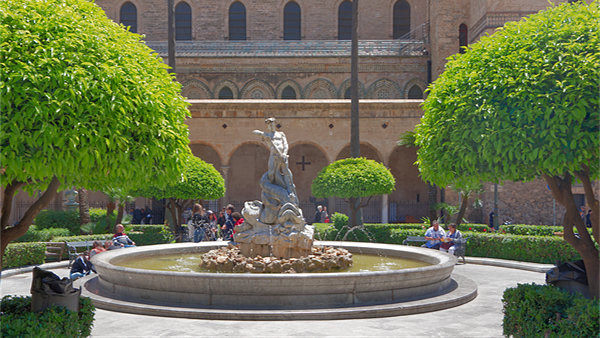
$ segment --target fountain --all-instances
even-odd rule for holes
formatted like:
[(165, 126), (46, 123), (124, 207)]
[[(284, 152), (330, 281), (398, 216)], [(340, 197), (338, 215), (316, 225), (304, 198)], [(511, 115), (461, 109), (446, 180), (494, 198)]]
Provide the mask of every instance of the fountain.
[[(234, 269), (230, 261), (214, 253), (214, 261), (206, 264), (222, 264), (216, 271), (232, 271), (227, 273), (157, 271), (122, 266), (118, 264), (131, 259), (162, 255), (205, 254), (214, 250), (222, 250), (231, 244), (223, 242), (202, 242), (158, 245), (110, 251), (91, 258), (99, 275), (83, 279), (83, 295), (91, 298), (97, 307), (111, 310), (144, 314), (193, 318), (257, 320), (341, 319), (389, 316), (433, 311), (463, 304), (477, 297), (477, 287), (472, 280), (452, 273), (457, 260), (454, 256), (435, 250), (387, 244), (344, 242), (315, 242), (317, 246), (339, 248), (341, 254), (353, 253), (412, 259), (428, 264), (422, 267), (385, 271), (310, 273), (238, 273), (245, 271), (254, 271), (258, 265), (247, 264), (251, 270)], [(245, 222), (236, 228), (234, 238), (242, 255), (249, 258), (289, 259), (295, 262), (305, 261), (309, 266), (312, 262), (305, 258), (313, 253), (313, 228), (305, 224), (287, 161), (287, 142), (283, 133), (275, 130), (275, 119), (266, 119), (268, 132), (256, 131), (270, 147), (268, 171), (261, 177), (262, 201), (247, 201), (242, 211)], [(349, 265), (348, 259), (340, 259), (341, 265)], [(303, 266), (299, 271), (315, 271)], [(225, 265), (231, 266), (230, 270), (224, 269)]]

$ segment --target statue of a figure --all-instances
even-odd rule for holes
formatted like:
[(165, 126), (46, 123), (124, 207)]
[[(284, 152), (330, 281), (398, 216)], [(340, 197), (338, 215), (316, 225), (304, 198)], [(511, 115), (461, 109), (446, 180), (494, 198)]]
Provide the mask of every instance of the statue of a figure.
[(267, 179), (269, 183), (282, 187), (287, 191), (289, 202), (299, 205), (292, 174), (289, 168), (288, 161), (288, 144), (284, 133), (276, 130), (275, 123), (275, 118), (269, 118), (265, 120), (267, 127), (267, 131), (254, 130), (253, 133), (261, 136), (264, 142), (269, 146), (270, 152), (268, 163)]
[(288, 144), (284, 133), (276, 130), (274, 118), (269, 118), (264, 121), (267, 125), (267, 131), (254, 130), (253, 133), (260, 136), (270, 149), (270, 154), (268, 162), (268, 170), (260, 179), (261, 195), (262, 201), (246, 201), (242, 213), (244, 217), (244, 223), (238, 226), (234, 235), (234, 240), (238, 243), (241, 253), (249, 258), (257, 255), (281, 257), (300, 257), (310, 254), (313, 240), (314, 228), (305, 224), (288, 163)]

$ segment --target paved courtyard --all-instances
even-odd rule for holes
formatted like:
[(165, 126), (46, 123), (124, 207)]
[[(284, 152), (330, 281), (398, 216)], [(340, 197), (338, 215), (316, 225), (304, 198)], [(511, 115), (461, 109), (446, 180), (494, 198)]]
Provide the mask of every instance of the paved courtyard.
[[(225, 321), (146, 316), (115, 312), (98, 309), (96, 311), (92, 336), (97, 337), (109, 336), (114, 337), (150, 337), (163, 336), (174, 337), (197, 336), (214, 337), (218, 336), (271, 337), (293, 336), (314, 337), (448, 337), (456, 336), (473, 337), (502, 337), (502, 293), (506, 288), (515, 286), (519, 283), (545, 283), (545, 273), (512, 268), (468, 263), (470, 262), (488, 263), (515, 266), (510, 261), (468, 259), (466, 264), (458, 264), (455, 268), (456, 272), (473, 280), (478, 284), (478, 295), (473, 301), (457, 307), (429, 313), (381, 318), (341, 320), (305, 321), (239, 321), (235, 318)], [(3, 274), (0, 284), (0, 295), (30, 295), (31, 272), (15, 273), (8, 272)], [(45, 265), (62, 278), (68, 276), (68, 269), (62, 265)], [(542, 269), (545, 265), (536, 265)]]

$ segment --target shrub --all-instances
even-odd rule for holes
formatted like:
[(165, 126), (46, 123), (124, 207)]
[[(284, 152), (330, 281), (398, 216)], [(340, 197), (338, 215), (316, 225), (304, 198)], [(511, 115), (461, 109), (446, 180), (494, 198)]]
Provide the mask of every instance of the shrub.
[(26, 234), (17, 239), (16, 242), (46, 242), (51, 241), (54, 237), (61, 236), (70, 236), (70, 230), (65, 228), (58, 228), (38, 229), (36, 225), (31, 225)]
[(597, 336), (599, 319), (598, 300), (588, 300), (579, 295), (574, 295), (550, 285), (519, 284), (516, 288), (505, 289), (502, 300), (504, 309), (503, 332), (505, 336), (528, 337), (540, 337), (548, 335), (555, 336), (573, 336), (586, 337)]
[(174, 241), (174, 237), (170, 231), (169, 228), (163, 225), (131, 225), (127, 227), (134, 232), (127, 232), (128, 236), (138, 245), (145, 245), (160, 244), (171, 243)]
[(80, 230), (80, 226), (79, 215), (78, 211), (71, 211), (49, 210), (43, 210), (35, 217), (34, 223), (39, 229), (54, 228), (68, 228), (72, 235), (78, 235)]
[(30, 311), (31, 307), (31, 296), (24, 297), (6, 296), (2, 298), (1, 304), (2, 314), (0, 320), (0, 330), (4, 336), (11, 337), (86, 337), (90, 335), (93, 323), (95, 308), (89, 298), (80, 298), (80, 309), (79, 313), (70, 311), (63, 307), (53, 306), (39, 313), (34, 313)]
[(504, 230), (507, 234), (524, 235), (551, 236), (554, 236), (554, 232), (561, 232), (564, 230), (562, 226), (542, 226), (532, 225), (516, 224), (511, 225), (501, 225), (499, 230)]
[(45, 260), (46, 245), (44, 243), (33, 242), (29, 243), (12, 243), (8, 245), (2, 258), (2, 267), (5, 268), (19, 267), (28, 265), (43, 264)]
[(557, 236), (526, 236), (503, 234), (486, 234), (474, 232), (463, 232), (463, 236), (468, 238), (468, 243), (466, 249), (466, 255), (470, 256), (496, 258), (532, 262), (554, 264), (559, 262), (563, 262), (581, 259), (579, 255), (574, 248), (561, 238)]
[(338, 230), (339, 230), (343, 227), (348, 225), (348, 223), (349, 217), (346, 215), (341, 213), (335, 212), (330, 218), (331, 223), (332, 223), (334, 228)]

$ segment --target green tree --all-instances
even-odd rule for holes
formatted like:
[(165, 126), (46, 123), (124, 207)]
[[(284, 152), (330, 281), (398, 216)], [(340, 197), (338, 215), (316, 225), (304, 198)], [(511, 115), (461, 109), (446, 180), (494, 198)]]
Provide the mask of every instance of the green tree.
[[(107, 18), (104, 12), (92, 2), (84, 0), (13, 0), (0, 2), (0, 112), (0, 182), (4, 190), (1, 220), (1, 255), (9, 242), (25, 234), (36, 214), (55, 197), (58, 190), (75, 187), (97, 190), (118, 186), (125, 190), (133, 190), (145, 182), (166, 183), (180, 176), (181, 164), (190, 153), (187, 126), (183, 123), (188, 115), (187, 105), (180, 93), (181, 87), (168, 72), (160, 57), (141, 41), (141, 36), (129, 32)], [(20, 189), (41, 195), (15, 226), (9, 223), (13, 196)]]
[(171, 214), (174, 223), (172, 226), (174, 232), (178, 233), (181, 223), (181, 216), (184, 209), (191, 200), (196, 199), (212, 200), (220, 198), (224, 196), (225, 190), (224, 179), (212, 164), (207, 163), (197, 157), (190, 155), (185, 164), (183, 173), (181, 179), (164, 187), (156, 187), (151, 184), (147, 187), (136, 192), (140, 196), (159, 199), (167, 199), (167, 207)]
[[(593, 295), (599, 297), (599, 252), (595, 245), (600, 237), (599, 206), (590, 180), (599, 179), (600, 115), (598, 89), (600, 85), (600, 13), (598, 0), (588, 5), (583, 2), (560, 5), (538, 13), (518, 22), (507, 23), (503, 29), (473, 45), (465, 53), (450, 57), (445, 71), (430, 88), (424, 104), (425, 114), (417, 128), (418, 164), (424, 178), (443, 187), (459, 180), (466, 184), (484, 182), (525, 181), (540, 177), (546, 181), (554, 197), (566, 210), (563, 222), (565, 240), (579, 252), (585, 263), (590, 289)], [(571, 190), (574, 177), (583, 184), (587, 203), (592, 208), (593, 240), (579, 216)]]
[[(357, 219), (357, 211), (361, 208), (367, 206), (372, 196), (392, 193), (395, 186), (395, 179), (388, 169), (383, 164), (364, 158), (348, 158), (336, 161), (323, 168), (312, 182), (311, 189), (313, 195), (318, 198), (323, 198), (335, 196), (344, 199), (349, 205), (351, 213), (350, 218), (351, 232), (355, 227), (362, 226), (362, 220)], [(365, 202), (358, 204), (355, 201), (362, 197), (369, 197)]]

